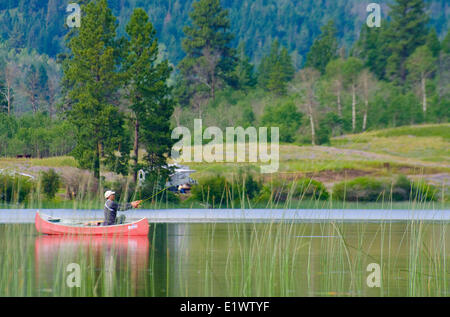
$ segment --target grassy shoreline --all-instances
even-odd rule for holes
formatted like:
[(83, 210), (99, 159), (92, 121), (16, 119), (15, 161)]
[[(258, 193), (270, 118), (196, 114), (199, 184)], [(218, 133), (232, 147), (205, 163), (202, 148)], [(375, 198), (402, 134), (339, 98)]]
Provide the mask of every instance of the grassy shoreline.
[[(450, 139), (447, 132), (450, 124), (427, 124), (372, 131), (351, 135), (345, 135), (331, 139), (330, 146), (316, 146), (289, 144), (280, 144), (280, 167), (278, 172), (273, 174), (259, 174), (261, 163), (181, 163), (196, 171), (191, 177), (198, 180), (219, 175), (231, 179), (242, 171), (253, 174), (257, 180), (264, 183), (276, 180), (283, 182), (296, 181), (302, 178), (309, 178), (321, 182), (330, 193), (336, 183), (353, 180), (358, 177), (367, 177), (379, 179), (394, 179), (401, 175), (406, 175), (412, 182), (424, 181), (437, 187), (448, 201), (450, 177)], [(132, 181), (130, 177), (122, 177), (106, 171), (102, 172), (101, 185), (88, 170), (79, 169), (74, 158), (66, 156), (37, 159), (0, 158), (0, 173), (22, 173), (38, 179), (42, 172), (53, 168), (62, 178), (62, 183), (54, 200), (47, 200), (35, 191), (30, 203), (11, 205), (3, 204), (4, 208), (58, 208), (81, 209), (101, 209), (104, 203), (100, 194), (93, 193), (92, 189), (98, 184), (102, 188), (117, 190), (114, 186), (123, 182), (128, 189)], [(242, 205), (245, 208), (302, 208), (323, 208), (378, 209), (391, 208), (395, 209), (414, 208), (423, 202), (391, 202), (387, 198), (371, 203), (361, 203), (334, 201), (305, 201), (292, 199), (287, 203), (274, 201), (268, 202), (249, 201)], [(181, 197), (181, 201), (176, 204), (162, 200), (146, 203), (143, 207), (147, 209), (180, 208), (206, 208), (217, 207)], [(433, 209), (437, 206), (445, 209), (449, 209), (449, 202), (438, 201), (424, 206)], [(240, 203), (230, 201), (225, 203), (224, 207), (240, 208)]]

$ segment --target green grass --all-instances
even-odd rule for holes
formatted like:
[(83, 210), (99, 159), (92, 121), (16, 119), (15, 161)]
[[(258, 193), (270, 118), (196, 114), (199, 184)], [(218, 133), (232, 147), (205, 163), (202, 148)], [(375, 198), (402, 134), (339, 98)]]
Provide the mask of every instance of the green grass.
[(450, 163), (450, 124), (441, 124), (439, 125), (427, 125), (409, 126), (370, 132), (360, 134), (348, 135), (332, 139), (331, 144), (336, 147), (347, 149), (359, 150), (389, 155), (394, 159), (403, 158), (407, 158), (409, 163), (419, 163), (419, 161), (434, 162), (447, 165), (444, 169), (448, 171), (448, 167)]
[(0, 168), (4, 168), (13, 167), (19, 165), (30, 167), (33, 166), (56, 167), (77, 167), (77, 162), (73, 157), (67, 156), (59, 156), (61, 157), (38, 158), (0, 158)]
[(371, 132), (376, 136), (381, 137), (404, 136), (406, 135), (420, 137), (441, 137), (447, 141), (450, 141), (450, 124), (435, 124), (421, 125), (400, 127), (391, 129), (387, 129), (378, 131)]

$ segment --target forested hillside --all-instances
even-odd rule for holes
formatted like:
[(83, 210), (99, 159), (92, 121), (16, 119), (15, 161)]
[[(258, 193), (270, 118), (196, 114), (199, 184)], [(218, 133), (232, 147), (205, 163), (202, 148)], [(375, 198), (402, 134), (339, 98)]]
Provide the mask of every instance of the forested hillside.
[(366, 4), (358, 1), (270, 1), (201, 0), (195, 1), (82, 0), (81, 27), (70, 30), (64, 26), (65, 2), (54, 0), (1, 2), (0, 73), (0, 155), (41, 157), (71, 155), (82, 168), (92, 170), (97, 180), (105, 169), (137, 178), (137, 171), (146, 166), (160, 177), (166, 172), (167, 155), (175, 141), (170, 138), (173, 127), (181, 126), (192, 128), (194, 119), (202, 118), (204, 126), (229, 127), (279, 127), (281, 142), (315, 146), (330, 144), (331, 140), (344, 134), (426, 123), (448, 123), (450, 107), (450, 34), (447, 29), (449, 7), (445, 1), (395, 0), (382, 8), (381, 28), (366, 26)]
[[(305, 57), (313, 41), (320, 33), (320, 28), (330, 20), (335, 20), (338, 38), (341, 44), (350, 47), (359, 34), (361, 25), (367, 16), (366, 6), (371, 1), (347, 0), (225, 0), (220, 2), (223, 7), (229, 9), (231, 31), (235, 36), (232, 45), (236, 47), (241, 42), (245, 43), (245, 51), (252, 62), (258, 63), (264, 54), (269, 51), (273, 40), (278, 39), (281, 44), (286, 46), (293, 59), (294, 65), (298, 68), (304, 63)], [(64, 27), (64, 20), (67, 15), (65, 11), (68, 2), (82, 3), (86, 1), (52, 0), (1, 0), (0, 5), (0, 35), (4, 40), (8, 40), (11, 47), (17, 48), (28, 47), (53, 57), (64, 50), (63, 39), (68, 30)], [(141, 7), (146, 10), (156, 30), (160, 43), (165, 46), (170, 61), (175, 64), (185, 56), (180, 44), (183, 36), (183, 27), (189, 23), (189, 16), (194, 0), (108, 0), (109, 5), (119, 22), (118, 35), (125, 35), (125, 25), (135, 7)], [(429, 6), (427, 10), (430, 17), (430, 25), (435, 28), (439, 36), (444, 36), (449, 26), (450, 5), (447, 0), (427, 0)], [(387, 4), (393, 1), (385, 1), (382, 7), (382, 17), (387, 18), (389, 10)]]

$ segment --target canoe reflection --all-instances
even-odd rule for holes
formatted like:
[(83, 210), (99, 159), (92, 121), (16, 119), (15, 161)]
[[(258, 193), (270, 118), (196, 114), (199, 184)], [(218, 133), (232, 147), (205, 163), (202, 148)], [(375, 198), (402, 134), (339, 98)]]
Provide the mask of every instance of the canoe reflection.
[(81, 269), (81, 278), (102, 280), (104, 288), (103, 295), (114, 295), (114, 282), (120, 276), (125, 277), (128, 289), (138, 290), (142, 286), (138, 283), (143, 280), (148, 267), (149, 241), (147, 236), (123, 236), (119, 237), (95, 236), (73, 236), (42, 235), (35, 238), (35, 258), (37, 285), (42, 289), (51, 290), (58, 280), (63, 282), (68, 274), (66, 267), (71, 263), (79, 264)]

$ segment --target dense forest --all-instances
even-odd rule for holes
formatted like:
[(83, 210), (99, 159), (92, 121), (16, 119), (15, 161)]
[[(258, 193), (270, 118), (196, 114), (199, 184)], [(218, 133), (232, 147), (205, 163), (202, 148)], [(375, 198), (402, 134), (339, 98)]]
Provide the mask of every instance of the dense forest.
[[(339, 43), (349, 48), (358, 37), (361, 27), (367, 16), (366, 7), (369, 2), (356, 0), (223, 0), (220, 5), (229, 10), (230, 30), (235, 36), (231, 43), (236, 48), (240, 42), (245, 43), (245, 51), (253, 63), (259, 63), (263, 55), (269, 51), (272, 42), (276, 39), (287, 48), (293, 59), (294, 65), (298, 68), (303, 65), (305, 56), (314, 40), (320, 33), (320, 28), (330, 20), (335, 21)], [(64, 24), (66, 16), (66, 4), (74, 2), (83, 3), (87, 1), (33, 0), (2, 0), (0, 4), (0, 37), (9, 41), (10, 47), (36, 49), (38, 53), (53, 57), (65, 50), (64, 37), (68, 32)], [(148, 14), (156, 30), (160, 42), (164, 47), (171, 62), (177, 64), (185, 55), (181, 47), (181, 41), (184, 36), (183, 27), (190, 23), (189, 16), (194, 0), (108, 0), (108, 4), (119, 23), (118, 36), (124, 35), (126, 22), (131, 15), (134, 8), (143, 8)], [(442, 39), (449, 27), (449, 5), (447, 0), (427, 0), (426, 12), (430, 18), (430, 26), (436, 29), (438, 36)], [(389, 18), (391, 0), (382, 3), (382, 18)]]
[(55, 0), (11, 1), (0, 3), (0, 155), (12, 156), (26, 154), (38, 157), (72, 154), (82, 167), (93, 170), (97, 178), (102, 168), (137, 177), (139, 148), (146, 148), (146, 165), (152, 167), (165, 165), (165, 154), (171, 146), (170, 128), (177, 125), (192, 126), (194, 118), (202, 118), (207, 126), (279, 126), (281, 141), (315, 145), (328, 143), (330, 137), (380, 128), (428, 122), (447, 122), (450, 108), (450, 36), (448, 32), (448, 5), (447, 1), (395, 0), (382, 7), (382, 28), (366, 27), (366, 4), (356, 1), (239, 1), (231, 0), (165, 1), (113, 0), (81, 1), (83, 14), (81, 28), (69, 30), (64, 24), (66, 3)]

